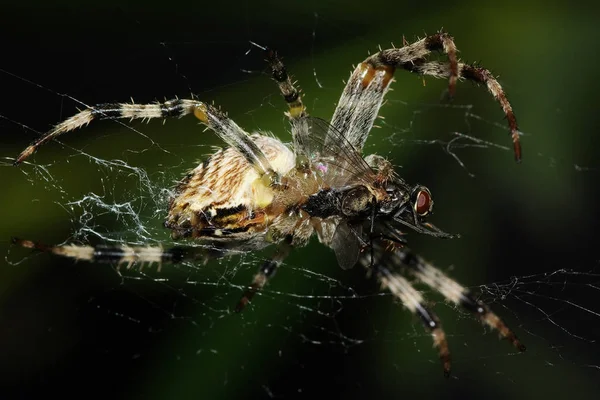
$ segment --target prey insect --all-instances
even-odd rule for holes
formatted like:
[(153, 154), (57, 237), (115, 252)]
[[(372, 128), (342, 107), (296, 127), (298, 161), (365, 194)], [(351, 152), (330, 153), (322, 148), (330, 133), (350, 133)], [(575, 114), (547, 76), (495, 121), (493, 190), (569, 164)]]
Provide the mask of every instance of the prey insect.
[[(78, 129), (97, 119), (144, 119), (181, 117), (192, 114), (220, 137), (229, 147), (215, 153), (185, 176), (175, 188), (164, 225), (171, 230), (174, 239), (210, 244), (222, 256), (230, 250), (254, 251), (272, 245), (276, 246), (273, 256), (263, 263), (236, 307), (240, 312), (267, 283), (293, 248), (305, 246), (313, 235), (334, 251), (340, 268), (348, 269), (358, 264), (363, 266), (410, 311), (418, 316), (432, 336), (446, 375), (450, 374), (450, 354), (448, 344), (438, 317), (427, 306), (420, 292), (413, 288), (413, 282), (422, 283), (441, 293), (445, 298), (469, 311), (521, 351), (526, 349), (503, 321), (466, 289), (409, 249), (405, 237), (405, 229), (441, 238), (453, 237), (426, 221), (433, 209), (432, 195), (425, 186), (410, 184), (396, 174), (390, 162), (378, 155), (361, 156), (362, 149), (397, 69), (449, 80), (449, 94), (454, 95), (457, 80), (469, 80), (484, 85), (501, 107), (508, 121), (516, 160), (521, 158), (518, 127), (511, 106), (501, 86), (487, 69), (458, 61), (453, 38), (446, 33), (440, 32), (401, 47), (383, 50), (369, 57), (358, 65), (349, 78), (330, 122), (309, 116), (301, 97), (276, 52), (264, 49), (271, 74), (288, 106), (287, 116), (290, 122), (293, 142), (290, 147), (272, 136), (247, 133), (218, 108), (195, 99), (176, 99), (154, 104), (103, 103), (84, 110), (60, 123), (24, 150), (14, 163), (22, 163), (41, 146), (62, 134)], [(25, 240), (17, 240), (17, 244), (80, 260), (118, 263), (174, 263), (197, 260), (210, 256), (203, 247), (181, 245), (174, 248), (118, 246), (44, 246)], [(445, 52), (448, 61), (429, 60), (431, 52)]]

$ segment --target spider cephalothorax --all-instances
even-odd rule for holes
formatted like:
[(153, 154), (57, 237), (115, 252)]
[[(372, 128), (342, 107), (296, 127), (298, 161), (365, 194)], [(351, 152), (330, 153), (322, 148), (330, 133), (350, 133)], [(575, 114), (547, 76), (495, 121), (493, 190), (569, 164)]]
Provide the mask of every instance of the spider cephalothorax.
[[(144, 119), (178, 117), (192, 114), (225, 141), (229, 147), (217, 152), (190, 172), (175, 188), (165, 223), (173, 238), (211, 244), (209, 252), (204, 246), (178, 246), (173, 248), (120, 246), (41, 246), (29, 241), (16, 240), (21, 245), (81, 260), (134, 264), (139, 263), (196, 262), (208, 257), (228, 255), (229, 250), (249, 251), (275, 244), (277, 248), (271, 259), (265, 261), (235, 309), (242, 310), (272, 276), (292, 248), (304, 246), (315, 233), (320, 242), (334, 250), (339, 265), (346, 270), (359, 263), (365, 267), (412, 312), (418, 315), (432, 335), (446, 373), (450, 372), (450, 356), (445, 336), (437, 318), (408, 279), (413, 279), (438, 291), (451, 301), (471, 312), (522, 351), (524, 347), (502, 321), (484, 304), (473, 297), (468, 290), (451, 279), (408, 249), (403, 228), (442, 238), (453, 237), (426, 221), (433, 209), (432, 195), (425, 186), (408, 184), (395, 173), (391, 163), (378, 155), (361, 156), (362, 150), (396, 70), (402, 69), (419, 74), (448, 79), (450, 96), (454, 94), (457, 80), (466, 79), (483, 84), (500, 104), (508, 120), (516, 159), (521, 157), (518, 128), (512, 109), (501, 86), (487, 69), (458, 62), (453, 37), (440, 32), (399, 48), (383, 50), (369, 57), (355, 68), (346, 85), (330, 122), (308, 116), (306, 109), (282, 62), (274, 51), (265, 49), (271, 73), (289, 107), (286, 114), (290, 121), (293, 142), (291, 148), (272, 136), (247, 133), (218, 108), (194, 99), (176, 99), (154, 104), (104, 104), (89, 108), (62, 122), (23, 151), (14, 162), (18, 165), (45, 143), (62, 134), (86, 125), (95, 119)], [(436, 50), (447, 54), (448, 62), (430, 61), (429, 55)]]

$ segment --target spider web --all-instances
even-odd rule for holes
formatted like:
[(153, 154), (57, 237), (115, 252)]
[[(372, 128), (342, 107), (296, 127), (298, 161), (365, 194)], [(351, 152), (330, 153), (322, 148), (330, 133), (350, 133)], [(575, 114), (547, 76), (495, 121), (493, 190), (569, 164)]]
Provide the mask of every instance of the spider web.
[[(72, 262), (15, 248), (5, 241), (5, 320), (16, 324), (12, 334), (5, 333), (7, 359), (14, 360), (27, 348), (35, 362), (33, 367), (14, 367), (15, 375), (24, 370), (36, 381), (55, 363), (74, 371), (81, 361), (95, 366), (118, 362), (138, 371), (145, 365), (168, 365), (147, 374), (162, 381), (199, 382), (202, 387), (191, 392), (229, 394), (246, 392), (248, 396), (291, 397), (313, 392), (321, 382), (356, 382), (357, 392), (413, 390), (424, 381), (431, 388), (417, 391), (428, 396), (446, 386), (429, 336), (417, 321), (357, 268), (347, 273), (336, 268), (332, 252), (315, 243), (292, 254), (269, 285), (241, 315), (233, 314), (234, 306), (268, 252), (239, 255), (201, 265), (189, 263), (128, 269)], [(425, 289), (444, 325), (453, 351), (454, 373), (449, 394), (507, 386), (506, 393), (518, 393), (524, 397), (557, 391), (551, 384), (539, 385), (562, 376), (577, 377), (582, 393), (592, 393), (599, 369), (597, 340), (600, 310), (597, 306), (600, 281), (597, 253), (582, 238), (593, 241), (597, 218), (594, 191), (598, 168), (583, 155), (567, 158), (557, 147), (534, 150), (545, 133), (534, 129), (523, 131), (526, 157), (523, 167), (512, 164), (507, 130), (490, 96), (481, 88), (458, 85), (469, 101), (440, 102), (445, 83), (420, 79), (399, 74), (391, 93), (365, 150), (390, 157), (406, 181), (429, 185), (436, 200), (435, 224), (446, 230), (457, 230), (464, 238), (447, 242), (409, 235), (411, 247), (477, 293), (513, 328), (530, 350), (519, 355), (462, 310)], [(208, 132), (202, 133), (195, 121), (188, 119), (144, 124), (103, 121), (67, 135), (41, 149), (34, 159), (17, 169), (10, 165), (23, 144), (7, 146), (1, 166), (12, 193), (2, 206), (7, 223), (5, 237), (15, 235), (48, 243), (175, 245), (162, 225), (173, 185), (220, 143)], [(261, 64), (261, 56), (249, 45), (240, 44), (228, 69), (235, 75), (200, 91), (180, 59), (181, 43), (155, 42), (155, 58), (168, 61), (154, 68), (183, 92), (192, 91), (202, 99), (216, 99), (242, 127), (272, 131), (286, 141), (284, 104)], [(339, 61), (323, 41), (323, 25), (334, 25), (315, 13), (306, 20), (308, 57), (294, 60), (292, 50), (280, 50), (306, 93), (305, 100), (312, 115), (327, 117), (342, 88), (338, 80), (348, 77), (349, 65)], [(91, 104), (17, 72), (3, 70), (0, 75), (28, 95), (65, 109), (35, 125), (25, 117), (0, 110), (3, 131), (10, 137), (35, 137), (47, 125)], [(554, 192), (558, 186), (552, 175), (575, 181), (572, 198)], [(539, 209), (552, 216), (555, 235), (534, 226), (541, 223)], [(538, 196), (526, 189), (539, 175), (550, 176)], [(152, 385), (134, 390), (151, 394)], [(386, 380), (380, 387), (371, 372)], [(362, 47), (373, 48), (367, 39), (361, 40)], [(586, 194), (592, 198), (569, 204)], [(32, 344), (39, 340), (52, 350)], [(143, 379), (140, 371), (129, 378)], [(527, 114), (522, 104), (517, 115)], [(243, 92), (244, 102), (234, 101)], [(9, 373), (10, 383), (19, 381)]]

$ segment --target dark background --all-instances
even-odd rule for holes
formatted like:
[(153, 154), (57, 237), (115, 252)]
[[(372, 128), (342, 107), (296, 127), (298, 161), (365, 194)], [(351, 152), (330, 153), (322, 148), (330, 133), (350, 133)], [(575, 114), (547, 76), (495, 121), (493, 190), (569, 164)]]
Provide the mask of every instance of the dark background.
[[(557, 2), (424, 2), (227, 2), (85, 3), (62, 1), (51, 4), (28, 2), (0, 6), (0, 89), (0, 177), (4, 190), (1, 197), (0, 272), (0, 376), (4, 397), (24, 397), (35, 392), (138, 398), (299, 398), (320, 395), (349, 398), (381, 397), (456, 398), (594, 398), (599, 394), (598, 235), (598, 67), (597, 9), (570, 8)], [(510, 151), (492, 147), (455, 149), (467, 172), (443, 148), (456, 131), (507, 147), (510, 143), (501, 112), (485, 89), (462, 83), (452, 104), (440, 102), (446, 83), (398, 72), (385, 106), (383, 128), (374, 131), (365, 150), (390, 157), (406, 180), (428, 185), (436, 201), (435, 224), (447, 231), (461, 233), (461, 240), (438, 240), (409, 233), (410, 246), (461, 282), (479, 292), (518, 334), (529, 350), (519, 355), (476, 321), (426, 289), (445, 325), (454, 359), (453, 378), (445, 380), (430, 339), (417, 321), (359, 269), (339, 271), (332, 252), (315, 242), (293, 254), (265, 292), (241, 316), (229, 312), (260, 262), (261, 254), (200, 266), (169, 267), (118, 273), (109, 266), (84, 264), (10, 247), (11, 235), (57, 244), (66, 241), (104, 243), (99, 237), (81, 228), (89, 225), (106, 238), (169, 243), (168, 234), (161, 227), (165, 204), (157, 187), (168, 187), (220, 142), (190, 119), (130, 125), (146, 137), (113, 122), (102, 122), (48, 145), (20, 169), (9, 163), (36, 135), (85, 105), (116, 101), (147, 102), (191, 94), (220, 105), (247, 130), (267, 129), (286, 139), (284, 104), (264, 71), (261, 54), (249, 45), (248, 40), (277, 49), (302, 87), (311, 115), (329, 117), (352, 66), (382, 46), (434, 32), (442, 27), (454, 36), (463, 61), (479, 61), (501, 77), (523, 132), (523, 164), (515, 165)], [(94, 205), (92, 223), (75, 201), (90, 193), (100, 193), (108, 204), (131, 199), (149, 232), (136, 233), (135, 221)], [(154, 185), (151, 194), (138, 184), (139, 171), (95, 162), (93, 158), (120, 159), (147, 172)]]

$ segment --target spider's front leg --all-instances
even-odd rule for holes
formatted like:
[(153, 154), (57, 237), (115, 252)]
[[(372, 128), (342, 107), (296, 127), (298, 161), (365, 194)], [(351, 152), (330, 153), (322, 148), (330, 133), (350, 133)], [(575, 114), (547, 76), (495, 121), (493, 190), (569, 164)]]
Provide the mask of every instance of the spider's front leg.
[(369, 255), (370, 252), (366, 252), (359, 262), (370, 271), (375, 271), (378, 278), (384, 288), (389, 290), (396, 298), (398, 298), (407, 309), (420, 318), (426, 330), (431, 333), (433, 339), (434, 345), (438, 350), (438, 354), (442, 365), (445, 377), (449, 378), (451, 369), (451, 358), (448, 344), (445, 333), (436, 314), (425, 306), (425, 301), (420, 292), (413, 288), (406, 278), (397, 272), (392, 270), (393, 266), (386, 257), (385, 261), (382, 257), (372, 259)]
[(450, 357), (445, 335), (435, 314), (424, 306), (424, 300), (421, 294), (416, 290), (412, 286), (403, 275), (407, 272), (457, 305), (476, 315), (483, 323), (498, 331), (501, 337), (506, 339), (516, 348), (522, 352), (526, 350), (525, 346), (519, 341), (517, 337), (499, 317), (484, 303), (476, 300), (468, 290), (416, 255), (405, 247), (387, 251), (381, 242), (374, 242), (373, 257), (367, 252), (361, 259), (361, 264), (369, 270), (375, 271), (380, 282), (412, 312), (420, 317), (426, 329), (432, 333), (434, 344), (438, 349), (443, 364), (445, 376), (449, 376), (450, 368)]
[(456, 47), (451, 36), (444, 32), (440, 32), (403, 47), (383, 50), (367, 58), (355, 68), (348, 81), (340, 98), (332, 119), (332, 124), (338, 131), (343, 132), (350, 143), (360, 152), (362, 149), (377, 116), (385, 95), (392, 81), (395, 70), (405, 64), (425, 59), (431, 52), (440, 50), (445, 52), (448, 56), (449, 64), (453, 73), (449, 79), (449, 94), (454, 94), (457, 77), (457, 66)]
[[(345, 133), (346, 137), (357, 150), (361, 151), (377, 116), (396, 69), (402, 69), (421, 74), (449, 80), (448, 92), (453, 97), (457, 80), (461, 78), (483, 83), (501, 106), (508, 121), (516, 160), (521, 161), (521, 151), (518, 126), (511, 106), (500, 84), (486, 68), (468, 66), (457, 61), (457, 49), (451, 36), (444, 32), (439, 32), (402, 47), (382, 50), (366, 59), (356, 67), (345, 87), (332, 118), (332, 124), (337, 130)], [(448, 62), (442, 63), (427, 60), (433, 51), (443, 51), (448, 56)]]
[(498, 332), (501, 337), (505, 339), (521, 352), (525, 352), (526, 348), (520, 341), (515, 334), (486, 304), (481, 301), (476, 300), (470, 291), (418, 256), (413, 253), (408, 249), (404, 248), (394, 253), (395, 262), (406, 267), (409, 273), (422, 282), (440, 293), (450, 301), (477, 316), (481, 322), (487, 325)]
[[(511, 105), (501, 85), (489, 70), (478, 65), (471, 65), (462, 63), (458, 63), (458, 77), (462, 80), (469, 80), (475, 83), (484, 85), (500, 105), (507, 119), (513, 143), (513, 148), (516, 162), (520, 162), (522, 157), (522, 152), (520, 142), (520, 135), (516, 118)], [(406, 70), (423, 75), (446, 79), (452, 76), (453, 72), (449, 64), (433, 61), (428, 62), (408, 63), (403, 66)]]

